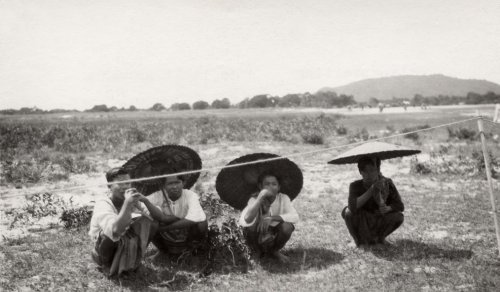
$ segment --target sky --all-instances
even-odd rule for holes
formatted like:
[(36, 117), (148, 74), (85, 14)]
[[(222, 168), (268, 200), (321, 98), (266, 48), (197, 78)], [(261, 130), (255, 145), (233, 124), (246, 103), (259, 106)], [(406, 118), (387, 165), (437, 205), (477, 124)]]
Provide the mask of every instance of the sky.
[(36, 107), (46, 110), (58, 108), (84, 110), (101, 103), (110, 106), (148, 108), (158, 102), (168, 107), (173, 103), (203, 100), (210, 103), (216, 99), (228, 98), (233, 104), (258, 94), (284, 95), (290, 93), (314, 92), (323, 87), (334, 87), (364, 79), (400, 75), (423, 75), (438, 74), (467, 79), (480, 79), (500, 83), (500, 1), (496, 0), (335, 0), (206, 0), (200, 1), (136, 0), (0, 0), (0, 109), (28, 107)]

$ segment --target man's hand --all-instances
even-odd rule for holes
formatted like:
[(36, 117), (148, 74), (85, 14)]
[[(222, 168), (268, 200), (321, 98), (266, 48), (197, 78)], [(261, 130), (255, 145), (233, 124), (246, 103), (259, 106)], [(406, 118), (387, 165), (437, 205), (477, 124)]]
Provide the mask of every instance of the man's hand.
[(270, 191), (266, 189), (262, 189), (264, 190), (261, 190), (258, 196), (258, 198), (264, 199), (269, 198), (273, 196), (273, 193)]
[(379, 210), (380, 214), (385, 214), (393, 210), (392, 209), (390, 206), (384, 205), (382, 206), (380, 206), (378, 212)]
[(143, 197), (146, 198), (134, 188), (130, 188), (125, 191), (124, 196), (125, 202), (124, 202), (127, 206), (134, 205)]
[(386, 180), (385, 178), (381, 178), (377, 180), (372, 186), (375, 191), (380, 191), (384, 189), (386, 184)]

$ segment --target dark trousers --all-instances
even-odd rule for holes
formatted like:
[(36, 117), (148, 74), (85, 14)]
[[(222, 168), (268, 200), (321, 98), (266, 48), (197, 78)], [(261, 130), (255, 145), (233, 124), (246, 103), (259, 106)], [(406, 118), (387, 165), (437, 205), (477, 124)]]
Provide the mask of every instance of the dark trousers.
[[(157, 232), (152, 241), (155, 246), (160, 250), (166, 252), (175, 253), (179, 253), (188, 248), (192, 245), (198, 244), (206, 240), (207, 236), (208, 228), (208, 223), (206, 220), (201, 222), (196, 223), (191, 226), (187, 228), (187, 237), (185, 241), (179, 242), (172, 242), (168, 240), (161, 236), (161, 232)], [(162, 224), (160, 224), (159, 228), (161, 231)]]
[(274, 239), (273, 243), (270, 248), (265, 248), (258, 243), (259, 236), (259, 232), (253, 227), (244, 228), (244, 234), (247, 241), (251, 248), (263, 252), (267, 252), (271, 253), (279, 250), (283, 248), (286, 244), (290, 238), (295, 228), (293, 224), (288, 222), (280, 222), (277, 226), (268, 228), (273, 229), (271, 232), (275, 232), (276, 236)]
[[(112, 262), (118, 247), (118, 241), (115, 242), (101, 232), (96, 242), (95, 247), (92, 253), (92, 257), (95, 262), (100, 266), (105, 266), (109, 267)], [(140, 232), (139, 228), (140, 228), (142, 221), (147, 221), (149, 224), (144, 225), (150, 228), (150, 232), (149, 243), (156, 232), (158, 226), (157, 222), (152, 221), (145, 217), (141, 217), (132, 222), (130, 227), (126, 233), (129, 236), (134, 236)]]
[(368, 212), (363, 210), (359, 210), (355, 213), (351, 212), (346, 206), (342, 211), (341, 215), (345, 222), (349, 232), (357, 245), (364, 244), (372, 244), (383, 243), (386, 237), (402, 225), (404, 218), (403, 213), (396, 211), (380, 215)]

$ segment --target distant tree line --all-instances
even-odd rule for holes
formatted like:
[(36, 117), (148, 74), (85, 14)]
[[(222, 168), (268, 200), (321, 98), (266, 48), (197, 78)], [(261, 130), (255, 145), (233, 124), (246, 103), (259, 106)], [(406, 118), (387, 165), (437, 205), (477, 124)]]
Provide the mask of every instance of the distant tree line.
[[(281, 108), (302, 107), (336, 108), (354, 106), (376, 106), (380, 103), (393, 106), (399, 106), (405, 104), (410, 104), (415, 106), (424, 104), (429, 105), (477, 104), (489, 104), (500, 103), (500, 95), (493, 92), (489, 92), (483, 95), (471, 92), (464, 96), (452, 96), (442, 95), (425, 97), (417, 93), (412, 99), (399, 98), (385, 99), (370, 98), (368, 102), (357, 103), (352, 95), (338, 94), (334, 92), (320, 92), (313, 94), (308, 92), (297, 94), (288, 94), (281, 97), (267, 94), (261, 94), (245, 99), (232, 106), (228, 98), (216, 99), (210, 105), (207, 101), (200, 100), (195, 102), (191, 105), (188, 103), (174, 103), (168, 108), (161, 103), (156, 103), (151, 107), (145, 110), (156, 111), (165, 111), (169, 110), (174, 111), (186, 110), (225, 109), (233, 107), (244, 109), (247, 108), (266, 108), (277, 107)], [(0, 110), (0, 114), (35, 114), (58, 113), (79, 112), (76, 110), (55, 109), (46, 111), (34, 107), (32, 108), (24, 107), (18, 110), (12, 109)], [(85, 112), (103, 112), (138, 111), (139, 109), (132, 105), (127, 108), (119, 108), (103, 104), (94, 106), (90, 109), (85, 110)]]
[(451, 105), (466, 104), (470, 105), (477, 104), (493, 104), (500, 103), (500, 94), (496, 94), (493, 92), (489, 92), (483, 95), (471, 92), (470, 92), (465, 96), (450, 96), (446, 95), (430, 96), (425, 97), (419, 94), (414, 95), (412, 99), (393, 98), (388, 100), (379, 100), (375, 98), (371, 98), (368, 104), (372, 106), (381, 103), (388, 104), (393, 106), (400, 105), (405, 101), (415, 106), (424, 104), (429, 105)]
[(319, 92), (315, 94), (308, 93), (298, 94), (288, 94), (282, 97), (269, 95), (265, 94), (257, 95), (251, 98), (246, 98), (237, 105), (240, 108), (254, 108), (277, 107), (319, 107), (324, 108), (343, 107), (356, 104), (353, 95), (338, 95), (334, 92)]

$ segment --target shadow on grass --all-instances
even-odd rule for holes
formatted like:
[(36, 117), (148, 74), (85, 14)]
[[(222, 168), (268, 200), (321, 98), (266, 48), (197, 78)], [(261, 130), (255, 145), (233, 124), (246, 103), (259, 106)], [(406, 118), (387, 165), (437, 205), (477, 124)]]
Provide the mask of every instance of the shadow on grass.
[(232, 262), (228, 256), (225, 260), (220, 258), (209, 260), (206, 251), (202, 250), (181, 255), (172, 255), (162, 254), (156, 257), (156, 248), (146, 253), (146, 258), (143, 260), (143, 264), (138, 271), (111, 278), (117, 285), (126, 287), (132, 290), (145, 291), (155, 291), (165, 289), (177, 291), (186, 289), (195, 282), (211, 274), (217, 274), (242, 273), (247, 272), (250, 267), (244, 260), (240, 259)]
[(268, 258), (261, 258), (260, 263), (261, 267), (269, 272), (287, 274), (310, 269), (324, 269), (331, 265), (338, 263), (343, 260), (344, 256), (341, 254), (325, 248), (297, 248), (286, 250), (282, 253), (290, 258), (291, 262), (287, 264), (283, 264), (274, 259)]
[(395, 243), (387, 246), (370, 248), (375, 256), (390, 260), (404, 260), (402, 261), (411, 260), (434, 259), (460, 260), (465, 259), (470, 259), (473, 254), (471, 250), (461, 249), (456, 249), (452, 247), (434, 245), (412, 240), (402, 239), (404, 240), (399, 240)]
[(118, 287), (126, 287), (134, 291), (155, 291), (163, 289), (176, 291), (180, 290), (184, 290), (198, 278), (202, 277), (201, 271), (207, 262), (204, 256), (191, 256), (184, 258), (179, 258), (176, 256), (164, 256), (154, 258), (153, 254), (148, 252), (140, 267), (137, 271), (124, 273), (118, 277), (117, 275), (110, 278)]

